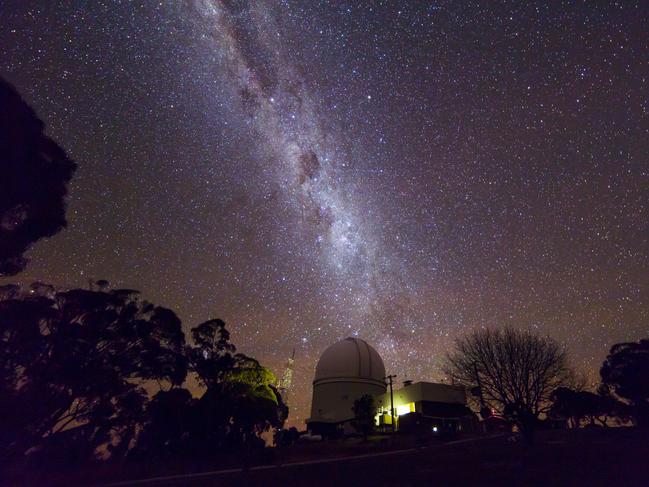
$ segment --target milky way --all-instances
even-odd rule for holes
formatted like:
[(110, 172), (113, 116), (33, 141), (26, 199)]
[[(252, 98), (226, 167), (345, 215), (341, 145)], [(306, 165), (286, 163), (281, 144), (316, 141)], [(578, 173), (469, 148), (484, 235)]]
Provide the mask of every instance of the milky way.
[[(359, 172), (355, 161), (351, 158), (342, 132), (319, 108), (299, 70), (291, 63), (272, 9), (262, 3), (237, 7), (226, 6), (224, 2), (205, 0), (194, 4), (201, 17), (196, 27), (207, 35), (206, 48), (213, 51), (217, 57), (216, 72), (227, 73), (223, 81), (237, 92), (231, 100), (237, 100), (253, 131), (257, 133), (261, 156), (269, 167), (265, 170), (277, 188), (272, 195), (285, 210), (278, 228), (297, 244), (280, 246), (279, 254), (287, 252), (299, 255), (302, 265), (317, 266), (322, 279), (316, 284), (332, 297), (337, 305), (349, 310), (346, 317), (337, 317), (335, 328), (354, 335), (362, 333), (373, 340), (384, 341), (385, 324), (370, 322), (393, 296), (399, 293), (400, 277), (393, 272), (395, 254), (376, 235), (375, 228), (382, 217), (381, 213), (363, 214), (356, 201), (363, 199), (354, 184)], [(356, 173), (355, 178), (346, 181), (345, 171)]]
[[(372, 272), (375, 262), (376, 242), (369, 223), (359, 213), (349, 186), (344, 185), (338, 173), (351, 163), (334, 130), (324, 128), (317, 105), (310, 95), (304, 81), (289, 62), (278, 31), (267, 8), (259, 4), (240, 12), (227, 9), (222, 2), (203, 1), (197, 3), (198, 11), (205, 17), (205, 24), (198, 27), (207, 31), (214, 49), (238, 91), (240, 101), (253, 127), (261, 136), (262, 153), (281, 193), (291, 211), (286, 217), (297, 217), (296, 226), (311, 228), (299, 228), (292, 236), (301, 240), (307, 240), (300, 234), (301, 230), (315, 235), (312, 244), (325, 258), (332, 272), (346, 279), (361, 283), (361, 294), (368, 298), (371, 291), (366, 285), (375, 281)], [(248, 32), (242, 33), (237, 29), (243, 23)], [(252, 57), (245, 55), (249, 51), (255, 51)], [(246, 34), (254, 40), (246, 39)]]
[(384, 357), (387, 371), (403, 379), (440, 380), (442, 358), (455, 338), (477, 327), (510, 325), (553, 336), (566, 345), (576, 365), (594, 375), (612, 343), (649, 336), (649, 60), (649, 12), (645, 2), (448, 2), (163, 1), (134, 3), (102, 0), (59, 2), (15, 0), (0, 3), (0, 74), (16, 86), (45, 122), (49, 132), (79, 164), (70, 193), (67, 230), (35, 247), (20, 281), (45, 280), (62, 287), (85, 286), (89, 279), (107, 278), (114, 286), (140, 289), (145, 299), (176, 309), (188, 330), (208, 317), (226, 320), (236, 346), (279, 372), (294, 346), (296, 353), (291, 421), (300, 426), (307, 415), (314, 365), (326, 345), (353, 334), (367, 339)]

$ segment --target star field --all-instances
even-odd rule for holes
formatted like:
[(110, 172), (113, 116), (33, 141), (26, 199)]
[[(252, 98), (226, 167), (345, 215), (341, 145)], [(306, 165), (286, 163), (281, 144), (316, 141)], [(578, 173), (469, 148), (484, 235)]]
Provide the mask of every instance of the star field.
[(71, 185), (67, 230), (30, 251), (31, 265), (18, 278), (26, 283), (40, 278), (63, 287), (86, 286), (88, 279), (106, 278), (115, 286), (139, 289), (145, 298), (178, 311), (187, 329), (211, 317), (224, 318), (239, 350), (255, 357), (279, 374), (293, 347), (297, 348), (290, 422), (300, 425), (307, 416), (315, 361), (326, 346), (347, 336), (362, 336), (383, 355), (388, 373), (417, 380), (441, 379), (440, 362), (455, 338), (476, 327), (510, 325), (551, 335), (567, 346), (577, 366), (595, 375), (611, 344), (649, 335), (649, 5), (645, 2), (337, 2), (141, 1), (47, 2), (11, 0), (0, 3), (0, 71), (36, 110), (53, 136), (80, 166)]

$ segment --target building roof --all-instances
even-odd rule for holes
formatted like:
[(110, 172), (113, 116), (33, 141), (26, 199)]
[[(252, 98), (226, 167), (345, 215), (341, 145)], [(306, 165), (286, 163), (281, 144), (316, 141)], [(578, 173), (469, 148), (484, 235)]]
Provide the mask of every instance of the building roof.
[(421, 401), (421, 413), (425, 416), (440, 418), (459, 418), (473, 415), (472, 411), (465, 405), (431, 401)]
[[(438, 383), (424, 382), (414, 382), (394, 391), (393, 396), (394, 402), (397, 406), (422, 401), (427, 401), (462, 405), (466, 404), (466, 392), (464, 387)], [(379, 405), (386, 405), (390, 403), (390, 395), (387, 393), (378, 399)]]
[(330, 346), (322, 354), (316, 368), (314, 383), (322, 380), (341, 379), (364, 379), (384, 383), (385, 369), (383, 362), (377, 351), (362, 339), (349, 337)]

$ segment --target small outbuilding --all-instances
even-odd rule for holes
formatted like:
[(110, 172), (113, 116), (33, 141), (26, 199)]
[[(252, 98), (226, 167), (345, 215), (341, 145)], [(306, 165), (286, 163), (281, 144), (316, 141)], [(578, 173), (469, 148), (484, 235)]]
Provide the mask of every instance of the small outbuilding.
[[(466, 391), (464, 387), (440, 383), (418, 382), (413, 383), (408, 380), (402, 388), (393, 392), (394, 408), (397, 428), (401, 430), (426, 429), (436, 433), (455, 433), (461, 431), (475, 431), (477, 427), (477, 417), (467, 406)], [(377, 398), (378, 411), (377, 422), (380, 427), (388, 425), (391, 429), (392, 420), (390, 392), (386, 393)]]

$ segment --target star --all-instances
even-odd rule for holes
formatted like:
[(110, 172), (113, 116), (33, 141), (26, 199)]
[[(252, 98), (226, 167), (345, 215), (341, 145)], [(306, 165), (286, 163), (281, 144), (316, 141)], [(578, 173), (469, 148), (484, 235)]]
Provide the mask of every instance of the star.
[(512, 2), (471, 6), (466, 3), (378, 2), (364, 8), (321, 2), (282, 1), (226, 2), (211, 0), (125, 4), (118, 2), (68, 2), (53, 9), (36, 0), (27, 0), (6, 5), (0, 30), (0, 70), (34, 108), (50, 134), (80, 164), (70, 190), (67, 230), (35, 246), (20, 281), (46, 280), (60, 287), (86, 287), (88, 279), (106, 278), (113, 286), (140, 289), (143, 299), (177, 310), (186, 330), (211, 317), (225, 320), (237, 349), (256, 358), (279, 374), (295, 346), (296, 350), (290, 421), (308, 416), (313, 369), (322, 350), (350, 334), (365, 339), (383, 355), (388, 372), (405, 371), (415, 380), (439, 380), (443, 358), (455, 339), (475, 328), (513, 326), (551, 335), (566, 346), (576, 365), (594, 377), (611, 344), (646, 337), (649, 304), (648, 183), (649, 126), (647, 41), (643, 30), (649, 11), (638, 1), (541, 8)]

